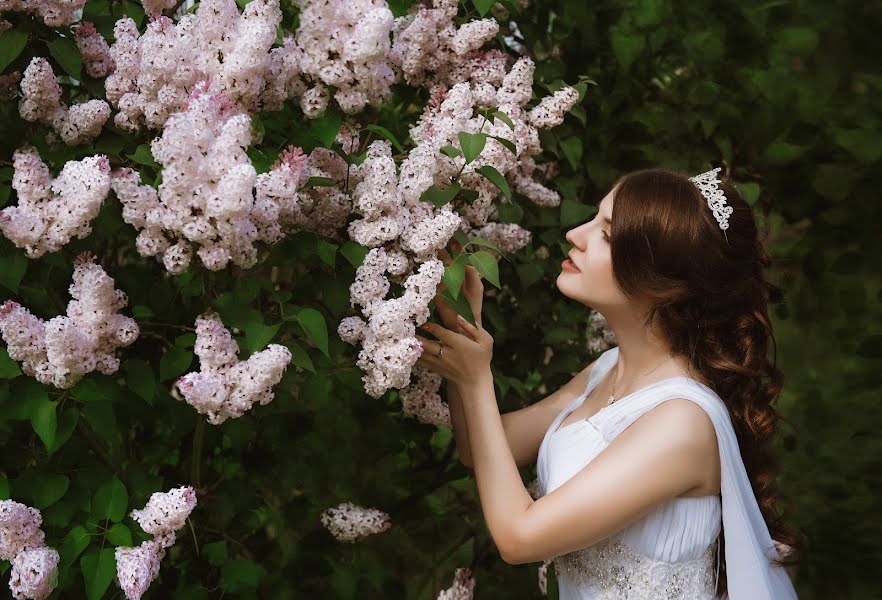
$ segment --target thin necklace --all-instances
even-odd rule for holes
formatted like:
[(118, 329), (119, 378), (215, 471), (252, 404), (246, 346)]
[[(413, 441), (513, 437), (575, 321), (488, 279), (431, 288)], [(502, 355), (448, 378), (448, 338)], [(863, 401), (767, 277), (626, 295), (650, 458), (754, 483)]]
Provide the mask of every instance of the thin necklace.
[[(612, 393), (609, 397), (607, 404), (608, 407), (619, 399), (615, 399), (615, 381), (613, 381), (613, 388)], [(644, 376), (648, 375), (655, 370), (670, 358), (671, 358), (671, 354), (668, 354), (658, 365), (648, 372), (643, 375)]]

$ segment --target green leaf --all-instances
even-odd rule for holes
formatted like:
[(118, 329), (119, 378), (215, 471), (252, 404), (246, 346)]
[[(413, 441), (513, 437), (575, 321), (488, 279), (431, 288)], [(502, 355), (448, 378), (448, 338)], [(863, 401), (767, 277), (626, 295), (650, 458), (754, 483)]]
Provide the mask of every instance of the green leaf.
[(365, 257), (370, 249), (352, 240), (347, 240), (342, 246), (340, 251), (353, 267), (358, 268), (363, 262)]
[(0, 379), (12, 379), (22, 374), (19, 364), (10, 357), (6, 348), (0, 349)]
[(466, 164), (473, 162), (480, 154), (485, 146), (487, 138), (487, 134), (483, 133), (477, 133), (459, 132), (458, 137)]
[(315, 369), (311, 359), (305, 349), (294, 341), (289, 341), (284, 344), (292, 352), (292, 363), (298, 367), (315, 373)]
[(498, 252), (501, 256), (505, 257), (505, 253), (495, 244), (489, 240), (486, 239), (479, 236), (474, 236), (469, 241), (470, 244), (478, 245), (490, 248)]
[(472, 0), (473, 4), (480, 15), (483, 17), (488, 13), (490, 9), (495, 3), (496, 0)]
[(494, 135), (488, 136), (496, 140), (500, 143), (506, 148), (516, 157), (518, 156), (517, 147), (512, 141), (502, 137)]
[(458, 182), (454, 182), (448, 187), (442, 189), (433, 184), (422, 194), (420, 199), (429, 201), (437, 208), (441, 207), (453, 200), (457, 194), (461, 191), (461, 186)]
[(573, 136), (559, 141), (559, 145), (563, 154), (573, 169), (578, 171), (583, 151), (583, 146), (581, 138)]
[(105, 536), (108, 541), (116, 546), (120, 546), (129, 547), (133, 546), (131, 531), (127, 526), (121, 523), (117, 522), (105, 533)]
[(453, 297), (457, 299), (465, 276), (465, 265), (458, 260), (457, 260), (445, 266), (445, 270), (442, 276), (442, 281)]
[(522, 207), (514, 201), (502, 202), (497, 207), (499, 222), (504, 223), (516, 223), (520, 222), (524, 215), (524, 211)]
[(0, 73), (19, 56), (27, 44), (28, 40), (28, 35), (26, 32), (14, 29), (10, 29), (0, 34)]
[(17, 494), (31, 497), (36, 508), (43, 509), (53, 504), (63, 497), (67, 491), (70, 482), (68, 476), (44, 473), (34, 473), (29, 477), (23, 477), (16, 481), (14, 488)]
[(391, 142), (399, 152), (404, 153), (405, 149), (397, 139), (393, 133), (384, 127), (374, 124), (370, 124), (363, 128), (368, 131), (372, 131)]
[(486, 251), (480, 251), (473, 254), (469, 255), (469, 261), (481, 274), (486, 279), (496, 287), (501, 288), (498, 271), (498, 265), (494, 255)]
[(68, 75), (77, 80), (81, 80), (82, 59), (79, 49), (73, 39), (69, 38), (59, 38), (47, 44), (51, 55)]
[(69, 440), (78, 421), (80, 413), (79, 408), (67, 408), (62, 414), (56, 432), (53, 445), (48, 449), (49, 455), (53, 454), (65, 444)]
[(174, 346), (181, 348), (193, 349), (195, 345), (196, 339), (196, 334), (192, 332), (188, 332), (177, 336), (174, 340)]
[(564, 198), (561, 203), (560, 218), (560, 225), (566, 227), (582, 223), (588, 219), (596, 213), (598, 207), (591, 205), (587, 205)]
[(624, 71), (628, 71), (631, 65), (644, 48), (645, 42), (643, 34), (636, 32), (629, 31), (620, 25), (617, 25), (610, 29), (610, 40), (613, 51), (619, 63)]
[(512, 199), (512, 195), (508, 184), (504, 176), (495, 168), (489, 165), (484, 165), (475, 170), (484, 176), (500, 190), (510, 202)]
[(759, 184), (751, 182), (736, 183), (735, 186), (747, 204), (751, 206), (755, 205), (759, 197), (760, 192), (760, 188)]
[(497, 118), (501, 120), (513, 131), (515, 130), (515, 126), (513, 122), (507, 114), (497, 109), (491, 113), (493, 117)]
[(245, 590), (252, 590), (257, 587), (265, 570), (257, 563), (251, 560), (243, 559), (236, 559), (225, 563), (221, 569), (222, 580), (221, 585), (222, 589), (227, 593), (236, 593)]
[(326, 264), (332, 267), (334, 267), (336, 263), (336, 252), (339, 246), (335, 243), (329, 242), (323, 239), (319, 239), (317, 242), (316, 252), (321, 260)]
[(325, 110), (322, 116), (314, 120), (310, 127), (310, 133), (314, 138), (318, 140), (323, 147), (327, 148), (331, 147), (339, 131), (342, 124), (342, 115), (336, 110), (329, 108)]
[(77, 525), (69, 530), (63, 541), (59, 550), (61, 561), (64, 564), (71, 565), (88, 546), (92, 537), (87, 530), (81, 525)]
[(281, 325), (281, 323), (273, 325), (266, 325), (262, 323), (250, 323), (245, 328), (246, 343), (248, 347), (249, 352), (256, 352), (262, 350), (273, 339)]
[(128, 494), (125, 485), (115, 477), (102, 485), (95, 493), (92, 499), (92, 517), (99, 519), (108, 519), (115, 522), (121, 521), (125, 516), (128, 505)]
[(440, 151), (444, 154), (451, 158), (454, 158), (462, 154), (459, 149), (453, 146), (448, 145), (441, 148)]
[(102, 549), (93, 549), (81, 557), (80, 564), (85, 584), (85, 589), (88, 600), (98, 600), (104, 595), (113, 579), (116, 566), (114, 548), (106, 547)]
[(332, 178), (328, 177), (311, 176), (304, 182), (303, 187), (332, 187), (336, 185), (336, 181)]
[(148, 403), (152, 404), (156, 390), (156, 383), (153, 371), (149, 363), (144, 360), (135, 358), (126, 360), (123, 364), (124, 370), (126, 374), (126, 381), (127, 387)]
[(152, 154), (151, 147), (147, 144), (139, 144), (133, 154), (125, 155), (129, 158), (139, 164), (158, 168), (160, 165), (155, 160)]
[(7, 288), (13, 292), (18, 294), (19, 285), (27, 269), (27, 257), (22, 253), (18, 252), (14, 252), (0, 259), (0, 284)]
[(312, 340), (325, 356), (330, 358), (328, 348), (328, 335), (327, 326), (324, 317), (321, 312), (313, 308), (304, 308), (297, 312), (296, 317), (306, 334), (308, 338)]
[(166, 381), (176, 377), (184, 373), (190, 366), (194, 355), (189, 350), (177, 347), (169, 347), (160, 359), (159, 381)]
[(224, 539), (220, 541), (204, 544), (201, 549), (201, 555), (205, 557), (212, 566), (220, 566), (228, 561), (228, 552), (227, 543)]
[(39, 436), (47, 450), (52, 449), (55, 439), (57, 426), (56, 403), (48, 400), (43, 399), (35, 402), (31, 416), (31, 422), (33, 430)]

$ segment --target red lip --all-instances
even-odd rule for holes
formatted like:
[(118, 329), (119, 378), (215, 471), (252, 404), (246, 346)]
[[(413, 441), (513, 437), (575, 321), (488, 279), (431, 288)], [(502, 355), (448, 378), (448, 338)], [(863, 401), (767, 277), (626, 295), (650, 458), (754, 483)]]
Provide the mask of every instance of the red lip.
[(563, 270), (567, 271), (576, 272), (581, 272), (578, 268), (573, 262), (571, 258), (567, 258), (562, 262), (561, 266)]
[(578, 267), (574, 260), (571, 252), (567, 254), (572, 264), (578, 269)]

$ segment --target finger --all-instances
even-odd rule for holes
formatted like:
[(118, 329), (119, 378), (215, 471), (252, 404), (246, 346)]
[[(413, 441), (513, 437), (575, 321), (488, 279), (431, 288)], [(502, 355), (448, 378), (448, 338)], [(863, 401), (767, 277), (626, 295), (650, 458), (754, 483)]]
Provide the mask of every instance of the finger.
[(465, 294), (475, 319), (475, 323), (479, 326), (481, 325), (481, 311), (483, 300), (483, 285), (481, 281), (480, 275), (476, 268), (467, 264), (465, 280), (463, 286), (465, 289)]
[(422, 336), (415, 335), (415, 338), (423, 345), (423, 351), (419, 359), (425, 360), (430, 363), (432, 363), (432, 359), (438, 359), (437, 353), (441, 343), (435, 340), (430, 340)]
[(459, 327), (463, 332), (466, 335), (475, 341), (477, 341), (479, 336), (479, 329), (474, 325), (468, 322), (465, 318), (458, 314), (457, 320)]
[(450, 347), (456, 345), (456, 337), (460, 335), (440, 325), (426, 321), (422, 326), (418, 327), (427, 331), (439, 339), (446, 346)]
[(444, 247), (437, 252), (438, 256), (446, 266), (447, 265), (454, 261), (449, 253)]

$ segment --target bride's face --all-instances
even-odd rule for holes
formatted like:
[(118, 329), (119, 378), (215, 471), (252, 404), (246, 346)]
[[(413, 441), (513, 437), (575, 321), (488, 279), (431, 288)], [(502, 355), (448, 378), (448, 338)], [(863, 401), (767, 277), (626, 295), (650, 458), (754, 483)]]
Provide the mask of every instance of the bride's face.
[(614, 188), (600, 202), (598, 211), (593, 219), (567, 232), (565, 238), (573, 246), (569, 254), (578, 272), (563, 267), (556, 281), (557, 288), (565, 295), (597, 310), (623, 304), (627, 301), (616, 284), (613, 276), (609, 238), (610, 234), (614, 192)]

